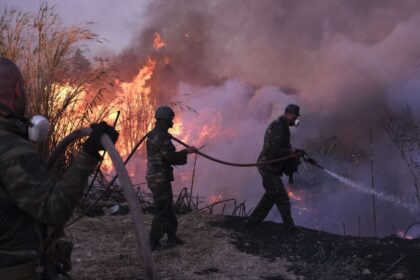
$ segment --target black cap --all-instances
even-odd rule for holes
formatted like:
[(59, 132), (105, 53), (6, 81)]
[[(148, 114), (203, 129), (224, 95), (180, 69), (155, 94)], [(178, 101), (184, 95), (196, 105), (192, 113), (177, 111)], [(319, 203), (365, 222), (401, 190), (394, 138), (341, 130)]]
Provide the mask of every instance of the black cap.
[(294, 114), (298, 116), (300, 116), (300, 107), (298, 105), (292, 104), (290, 104), (286, 107), (285, 112), (285, 113), (289, 113)]

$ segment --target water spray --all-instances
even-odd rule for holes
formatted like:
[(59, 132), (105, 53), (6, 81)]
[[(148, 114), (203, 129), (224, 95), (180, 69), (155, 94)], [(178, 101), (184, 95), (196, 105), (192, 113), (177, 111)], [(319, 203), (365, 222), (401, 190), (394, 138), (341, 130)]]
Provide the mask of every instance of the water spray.
[(392, 195), (390, 195), (380, 191), (376, 191), (376, 190), (366, 186), (344, 177), (333, 172), (323, 167), (314, 159), (310, 157), (306, 154), (304, 154), (303, 159), (306, 162), (321, 169), (329, 175), (350, 187), (356, 189), (365, 193), (372, 194), (385, 201), (391, 202), (396, 205), (409, 210), (413, 213), (418, 213), (419, 209), (414, 207), (409, 203), (405, 202), (398, 198)]
[[(348, 186), (365, 193), (372, 194), (383, 200), (390, 202), (396, 205), (409, 210), (413, 213), (418, 213), (419, 209), (413, 206), (409, 203), (405, 202), (398, 198), (380, 191), (377, 191), (361, 184), (339, 175), (329, 170), (322, 166), (314, 159), (305, 153), (302, 157), (304, 161), (322, 170), (332, 177), (347, 185)], [(213, 157), (199, 151), (197, 151), (197, 155), (198, 154), (212, 161), (222, 164), (231, 166), (242, 167), (247, 167), (263, 165), (270, 164), (283, 161), (291, 158), (299, 156), (297, 153), (292, 154), (281, 158), (267, 161), (262, 161), (254, 163), (237, 163), (224, 161)], [(188, 147), (189, 145), (178, 139), (172, 136), (172, 139), (184, 146)]]

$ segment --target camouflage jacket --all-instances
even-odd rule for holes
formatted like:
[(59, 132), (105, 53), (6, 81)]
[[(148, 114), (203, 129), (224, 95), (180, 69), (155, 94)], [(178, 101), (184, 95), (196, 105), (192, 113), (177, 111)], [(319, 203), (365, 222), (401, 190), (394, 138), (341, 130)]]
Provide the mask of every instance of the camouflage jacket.
[(146, 178), (148, 183), (157, 183), (170, 181), (174, 181), (173, 172), (173, 167), (170, 165), (183, 165), (187, 163), (187, 152), (184, 150), (177, 152), (171, 140), (171, 136), (168, 132), (167, 126), (163, 123), (157, 122), (155, 127), (148, 135), (146, 144), (147, 150), (147, 159), (148, 161)]
[[(258, 159), (258, 161), (264, 161), (271, 160), (279, 158), (286, 156), (290, 153), (292, 147), (290, 141), (290, 131), (288, 122), (287, 118), (283, 116), (273, 121), (268, 127), (265, 133), (263, 147)], [(263, 165), (259, 166), (260, 172), (270, 172), (281, 175), (282, 173), (285, 162), (280, 162), (273, 164), (267, 165)]]
[(0, 267), (16, 265), (19, 260), (4, 254), (7, 251), (38, 251), (41, 239), (39, 228), (43, 229), (47, 227), (60, 228), (69, 220), (87, 182), (88, 177), (98, 163), (96, 159), (84, 152), (80, 152), (76, 159), (60, 181), (55, 182), (45, 163), (29, 141), (20, 134), (18, 124), (13, 120), (0, 117), (0, 252)]

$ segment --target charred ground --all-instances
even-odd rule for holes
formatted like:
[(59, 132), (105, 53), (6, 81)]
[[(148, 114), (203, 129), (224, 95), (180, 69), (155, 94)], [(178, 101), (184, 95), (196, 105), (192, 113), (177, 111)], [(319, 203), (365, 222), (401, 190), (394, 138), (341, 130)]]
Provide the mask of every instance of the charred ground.
[[(157, 279), (263, 279), (267, 280), (284, 279), (420, 279), (420, 240), (406, 240), (394, 237), (379, 238), (362, 238), (336, 235), (300, 227), (294, 236), (286, 233), (282, 225), (271, 222), (265, 222), (256, 229), (251, 230), (243, 226), (243, 218), (218, 216), (194, 212), (179, 217), (179, 235), (187, 244), (170, 250), (158, 251), (153, 253)], [(68, 234), (75, 242), (73, 277), (77, 279), (142, 279), (141, 263), (138, 258), (131, 221), (128, 215), (117, 216), (87, 217), (69, 228)], [(146, 214), (146, 219), (149, 224), (152, 216)]]
[(232, 230), (233, 243), (237, 249), (243, 252), (272, 260), (279, 258), (286, 258), (292, 265), (288, 268), (297, 275), (303, 276), (307, 279), (420, 279), (420, 240), (407, 240), (395, 237), (377, 238), (365, 238), (335, 235), (320, 231), (303, 228), (299, 228), (295, 234), (290, 234), (285, 231), (282, 224), (270, 222), (265, 222), (255, 229), (248, 229), (243, 226), (243, 219), (236, 217), (226, 217), (212, 225), (218, 226)]

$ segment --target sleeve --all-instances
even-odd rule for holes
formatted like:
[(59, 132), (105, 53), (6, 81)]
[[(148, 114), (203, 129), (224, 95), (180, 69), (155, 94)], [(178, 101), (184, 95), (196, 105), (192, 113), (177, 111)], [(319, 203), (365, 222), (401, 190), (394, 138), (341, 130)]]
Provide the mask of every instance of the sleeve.
[(284, 129), (281, 124), (277, 123), (273, 123), (269, 128), (267, 131), (267, 140), (270, 144), (272, 150), (277, 152), (276, 153), (283, 156), (289, 155), (291, 152), (291, 148), (287, 146), (287, 141)]
[(93, 170), (97, 164), (97, 160), (85, 152), (80, 152), (71, 166), (60, 181), (54, 182), (53, 177), (47, 169), (45, 163), (33, 148), (29, 142), (22, 142), (21, 145), (16, 145), (7, 151), (0, 154), (1, 158), (0, 168), (2, 183), (5, 188), (14, 200), (18, 207), (39, 221), (53, 227), (61, 227), (68, 221), (72, 214), (73, 210), (81, 196), (89, 175)]
[(166, 138), (163, 138), (159, 146), (160, 147), (160, 151), (163, 156), (167, 161), (169, 164), (174, 165), (183, 165), (187, 163), (187, 154), (186, 150), (181, 150), (183, 151), (176, 152), (175, 146), (173, 145), (171, 139), (168, 137), (164, 137)]

